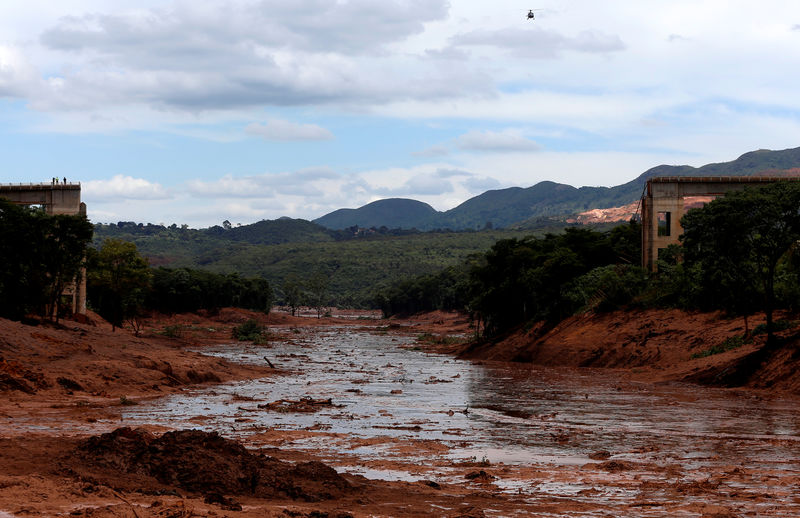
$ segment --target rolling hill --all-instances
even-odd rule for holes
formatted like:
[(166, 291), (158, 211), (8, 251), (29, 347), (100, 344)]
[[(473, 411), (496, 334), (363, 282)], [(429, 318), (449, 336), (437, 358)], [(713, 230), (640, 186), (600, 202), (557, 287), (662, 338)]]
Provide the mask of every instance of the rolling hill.
[(355, 226), (368, 228), (372, 227), (379, 228), (383, 226), (390, 228), (417, 228), (436, 216), (438, 212), (428, 204), (414, 200), (395, 198), (374, 201), (357, 209), (339, 209), (312, 221), (317, 224), (330, 229), (343, 229)]
[(357, 209), (340, 209), (315, 220), (319, 224), (331, 229), (340, 229), (355, 225), (363, 227), (417, 228), (421, 230), (442, 229), (463, 230), (484, 228), (490, 226), (496, 228), (533, 228), (541, 225), (542, 220), (556, 218), (565, 221), (570, 216), (586, 210), (617, 207), (635, 202), (640, 198), (647, 179), (657, 176), (734, 176), (764, 174), (775, 174), (800, 168), (800, 147), (778, 151), (761, 150), (745, 153), (734, 161), (709, 164), (698, 168), (686, 165), (659, 165), (648, 170), (632, 181), (613, 187), (576, 187), (546, 180), (527, 188), (515, 187), (488, 191), (472, 198), (445, 212), (438, 212), (428, 205), (412, 200), (381, 200)]

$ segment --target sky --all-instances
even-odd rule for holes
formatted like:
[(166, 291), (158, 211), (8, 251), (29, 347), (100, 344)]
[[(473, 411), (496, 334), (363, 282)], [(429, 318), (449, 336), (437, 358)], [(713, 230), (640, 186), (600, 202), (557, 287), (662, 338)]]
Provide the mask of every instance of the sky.
[[(282, 217), (313, 219), (339, 208), (355, 208), (379, 199), (399, 197), (424, 201), (443, 212), (489, 189), (528, 187), (546, 179), (575, 186), (615, 186), (661, 164), (698, 166), (732, 160), (750, 150), (800, 147), (800, 2), (715, 0), (602, 0), (447, 0), (6, 0), (0, 6), (0, 183), (50, 182), (53, 176), (80, 183), (92, 222), (131, 221), (202, 228), (230, 221), (235, 225)], [(528, 9), (536, 9), (534, 21), (527, 19)]]

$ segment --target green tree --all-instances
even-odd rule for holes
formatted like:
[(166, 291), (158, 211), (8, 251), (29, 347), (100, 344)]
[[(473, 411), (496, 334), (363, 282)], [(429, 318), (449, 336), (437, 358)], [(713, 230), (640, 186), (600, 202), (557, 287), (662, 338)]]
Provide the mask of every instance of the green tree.
[(91, 252), (88, 279), (89, 299), (100, 315), (110, 321), (113, 330), (121, 326), (125, 320), (136, 317), (143, 307), (146, 295), (150, 287), (151, 273), (147, 260), (140, 255), (135, 244), (115, 239), (106, 239), (99, 249)]
[(327, 303), (327, 295), (329, 283), (329, 277), (323, 270), (317, 270), (312, 276), (307, 283), (307, 294), (309, 305), (310, 306), (316, 309), (318, 318), (321, 318), (323, 310)]
[(92, 239), (93, 233), (93, 225), (83, 216), (56, 215), (45, 218), (47, 225), (47, 234), (42, 244), (42, 259), (49, 281), (46, 285), (46, 300), (48, 311), (57, 321), (61, 311), (62, 295), (68, 286), (73, 285), (78, 282), (85, 264), (87, 248)]
[(0, 315), (18, 320), (30, 312), (57, 319), (61, 311), (62, 295), (67, 287), (78, 279), (83, 267), (85, 254), (93, 232), (92, 226), (84, 216), (48, 215), (40, 209), (18, 206), (0, 198)]
[(765, 314), (769, 345), (775, 345), (773, 314), (776, 304), (775, 281), (779, 262), (800, 239), (800, 182), (774, 182), (762, 188), (732, 192), (709, 203), (703, 208), (689, 211), (681, 221), (684, 231), (682, 238), (686, 263), (698, 266), (698, 274), (704, 296), (701, 302), (707, 306), (717, 305), (734, 314), (746, 315), (760, 308)]
[(294, 274), (289, 274), (283, 283), (282, 287), (284, 303), (290, 308), (292, 316), (295, 316), (297, 310), (302, 303), (303, 297), (303, 288), (302, 284)]

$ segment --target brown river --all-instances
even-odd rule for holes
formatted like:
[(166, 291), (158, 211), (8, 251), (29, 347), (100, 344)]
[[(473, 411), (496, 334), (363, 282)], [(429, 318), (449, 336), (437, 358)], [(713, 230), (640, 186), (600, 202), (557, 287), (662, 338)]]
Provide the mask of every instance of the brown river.
[[(800, 410), (795, 399), (774, 398), (753, 392), (704, 388), (691, 385), (631, 383), (607, 371), (546, 369), (523, 365), (477, 364), (423, 352), (414, 346), (415, 337), (344, 328), (301, 329), (294, 339), (261, 346), (235, 344), (206, 348), (202, 352), (242, 362), (263, 364), (265, 357), (286, 375), (199, 389), (136, 406), (121, 407), (120, 419), (128, 425), (156, 423), (171, 428), (198, 428), (217, 431), (255, 446), (278, 446), (284, 450), (312, 451), (340, 471), (362, 474), (368, 478), (470, 484), (516, 495), (532, 503), (553, 502), (554, 512), (530, 514), (522, 507), (515, 516), (684, 516), (689, 517), (800, 516)], [(323, 402), (310, 412), (268, 404), (276, 401), (299, 402)], [(486, 516), (501, 516), (486, 508)], [(467, 471), (478, 475), (465, 481)]]

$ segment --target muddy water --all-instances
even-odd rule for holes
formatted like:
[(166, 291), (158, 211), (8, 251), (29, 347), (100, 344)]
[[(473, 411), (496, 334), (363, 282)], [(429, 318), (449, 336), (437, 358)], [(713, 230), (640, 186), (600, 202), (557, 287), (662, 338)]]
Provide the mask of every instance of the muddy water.
[[(413, 338), (344, 329), (304, 330), (295, 340), (260, 346), (227, 345), (202, 352), (244, 362), (264, 364), (264, 356), (289, 375), (214, 387), (174, 396), (150, 404), (124, 408), (122, 418), (126, 424), (159, 423), (170, 427), (211, 429), (257, 443), (265, 428), (298, 433), (281, 440), (281, 448), (314, 449), (342, 469), (377, 478), (465, 483), (464, 474), (482, 469), (494, 478), (481, 483), (528, 497), (531, 502), (562, 504), (568, 500), (576, 516), (800, 516), (800, 411), (795, 400), (765, 399), (756, 395), (682, 385), (651, 385), (629, 383), (605, 372), (532, 368), (524, 366), (477, 365), (413, 350)], [(280, 412), (262, 407), (277, 400), (298, 400), (305, 397), (332, 401), (315, 412)]]

